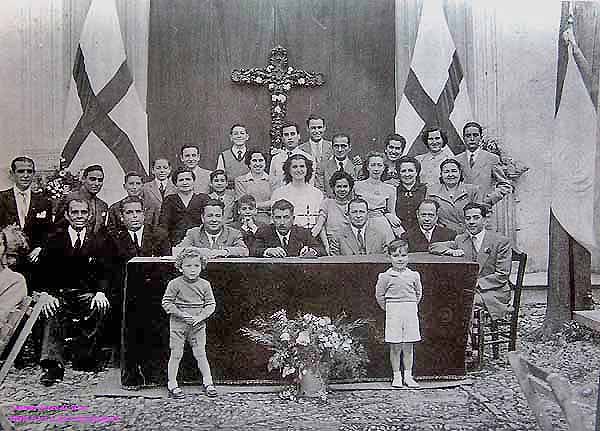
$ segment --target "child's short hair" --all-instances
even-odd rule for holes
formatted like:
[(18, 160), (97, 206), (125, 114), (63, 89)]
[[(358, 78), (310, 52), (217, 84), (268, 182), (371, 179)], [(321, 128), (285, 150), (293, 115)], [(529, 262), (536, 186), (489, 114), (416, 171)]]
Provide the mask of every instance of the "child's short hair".
[(249, 205), (254, 208), (258, 207), (257, 206), (257, 202), (254, 196), (253, 196), (249, 194), (245, 194), (240, 197), (237, 201), (237, 206), (239, 209), (243, 205)]
[(212, 171), (209, 176), (210, 181), (212, 184), (212, 182), (217, 176), (221, 175), (225, 176), (225, 179), (228, 180), (228, 177), (226, 172), (224, 171), (226, 170), (218, 169), (213, 171)]
[(184, 259), (193, 258), (199, 257), (201, 261), (201, 269), (205, 271), (207, 263), (207, 258), (205, 254), (197, 247), (188, 246), (182, 249), (176, 257), (175, 264), (176, 268), (181, 271)]
[(390, 255), (396, 251), (401, 249), (404, 248), (408, 249), (409, 245), (407, 240), (405, 239), (394, 239), (388, 244), (387, 249), (388, 254)]

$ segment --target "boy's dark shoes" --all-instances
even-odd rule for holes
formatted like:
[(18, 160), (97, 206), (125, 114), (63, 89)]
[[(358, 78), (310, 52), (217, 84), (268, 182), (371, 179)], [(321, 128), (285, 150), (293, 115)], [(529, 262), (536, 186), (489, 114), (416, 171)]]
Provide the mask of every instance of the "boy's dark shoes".
[(168, 389), (168, 397), (171, 398), (175, 398), (177, 399), (185, 397), (185, 395), (181, 389), (182, 388), (176, 387), (171, 390), (172, 389)]
[(64, 368), (59, 366), (54, 366), (49, 368), (45, 369), (40, 379), (40, 383), (46, 386), (50, 386), (54, 384), (63, 380), (64, 374)]
[(208, 385), (206, 386), (205, 387), (205, 392), (208, 397), (217, 397), (218, 395), (218, 393), (216, 389), (213, 385)]

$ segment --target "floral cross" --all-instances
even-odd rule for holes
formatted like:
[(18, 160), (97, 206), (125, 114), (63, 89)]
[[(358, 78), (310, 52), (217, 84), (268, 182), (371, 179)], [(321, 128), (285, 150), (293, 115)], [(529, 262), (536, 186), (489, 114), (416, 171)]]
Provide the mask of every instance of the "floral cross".
[(267, 87), (271, 95), (271, 128), (270, 133), (272, 148), (282, 148), (281, 127), (286, 116), (288, 95), (292, 87), (315, 87), (323, 85), (325, 79), (322, 73), (304, 71), (288, 66), (287, 50), (280, 45), (271, 50), (268, 66), (264, 68), (236, 69), (232, 71), (231, 78), (233, 82)]

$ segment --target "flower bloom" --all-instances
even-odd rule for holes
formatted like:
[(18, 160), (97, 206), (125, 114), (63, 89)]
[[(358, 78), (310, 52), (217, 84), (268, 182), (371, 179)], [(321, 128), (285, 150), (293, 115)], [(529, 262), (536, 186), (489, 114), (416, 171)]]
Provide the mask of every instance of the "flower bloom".
[(288, 332), (284, 332), (280, 335), (280, 339), (283, 341), (289, 341), (291, 338), (289, 333)]
[(300, 345), (306, 346), (310, 343), (310, 339), (309, 334), (307, 331), (301, 331), (298, 336), (296, 340), (296, 343)]
[(283, 369), (282, 373), (282, 377), (286, 377), (288, 375), (292, 374), (297, 370), (293, 367), (285, 366)]
[(298, 84), (303, 85), (306, 83), (305, 79), (303, 78), (299, 78), (298, 80)]
[(259, 84), (263, 82), (263, 79), (260, 77), (256, 77), (255, 80), (255, 82)]

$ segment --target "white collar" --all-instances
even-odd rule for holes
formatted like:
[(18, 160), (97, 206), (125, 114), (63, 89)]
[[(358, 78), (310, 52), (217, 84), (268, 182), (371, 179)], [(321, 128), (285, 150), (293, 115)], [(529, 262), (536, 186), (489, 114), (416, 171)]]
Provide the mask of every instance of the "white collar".
[(144, 228), (143, 223), (142, 225), (138, 230), (134, 231), (128, 230), (128, 232), (133, 241), (134, 233), (137, 234), (138, 238), (138, 239), (141, 243), (141, 240), (143, 233)]
[(429, 239), (427, 240), (431, 240), (431, 238), (434, 228), (435, 230), (435, 225), (431, 230), (425, 231), (419, 224), (419, 228), (424, 235)]
[[(358, 232), (359, 228), (351, 224), (350, 225), (351, 229), (356, 238), (357, 236), (358, 238)], [(365, 233), (367, 225), (368, 224), (364, 224), (360, 229), (364, 240), (366, 241)]]
[(467, 153), (469, 154), (469, 159), (472, 155), (475, 159), (477, 157), (479, 152), (481, 151), (481, 147), (478, 147), (475, 151), (471, 152), (471, 151), (467, 149)]
[(21, 191), (16, 185), (12, 187), (14, 188), (13, 189), (15, 196), (17, 196), (20, 194), (24, 194), (29, 200), (31, 197), (31, 187), (28, 187), (25, 191)]
[(478, 252), (482, 249), (481, 248), (484, 238), (485, 234), (485, 227), (481, 232), (476, 235), (473, 235), (469, 234), (473, 240), (476, 248)]
[(244, 155), (245, 154), (247, 149), (246, 144), (245, 144), (242, 146), (233, 145), (231, 148), (231, 152), (236, 156), (239, 151), (242, 151), (242, 155)]
[[(68, 230), (68, 234), (69, 234), (71, 241), (71, 245), (72, 243), (73, 247), (77, 239), (78, 234), (76, 230), (72, 228), (73, 227), (69, 225)], [(85, 226), (79, 233), (80, 238), (82, 245), (85, 239), (87, 229)]]
[(291, 228), (286, 235), (281, 235), (276, 229), (276, 233), (278, 236), (281, 243), (282, 241), (282, 239), (285, 238), (287, 243), (289, 244), (289, 240), (291, 231)]

